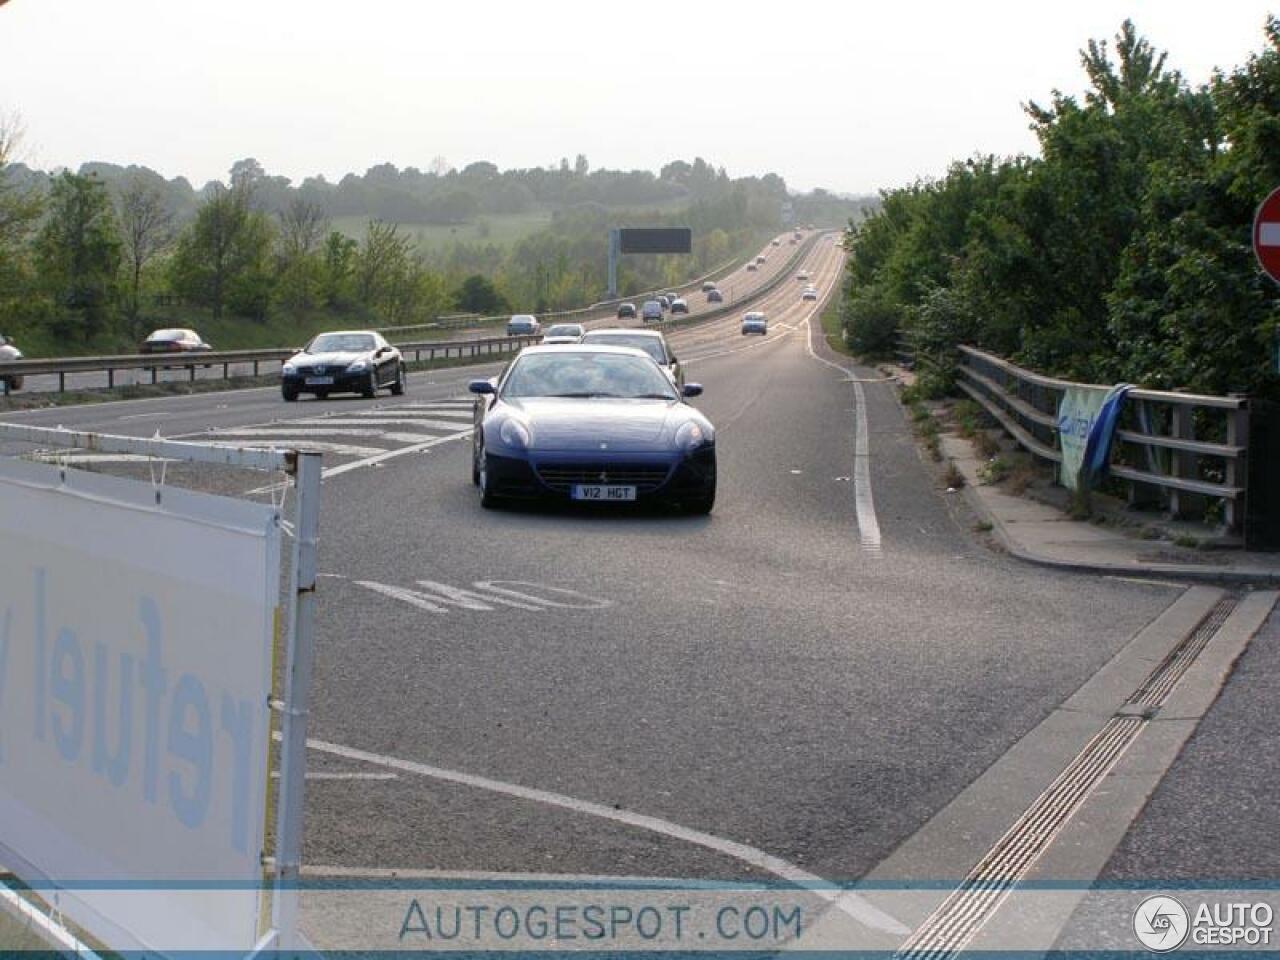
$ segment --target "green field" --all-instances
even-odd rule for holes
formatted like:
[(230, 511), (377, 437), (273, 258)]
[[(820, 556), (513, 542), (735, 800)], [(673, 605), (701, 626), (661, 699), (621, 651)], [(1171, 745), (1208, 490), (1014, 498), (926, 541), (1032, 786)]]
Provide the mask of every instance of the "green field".
[[(464, 242), (470, 244), (490, 244), (502, 248), (509, 248), (525, 237), (551, 225), (554, 211), (549, 207), (539, 207), (522, 214), (502, 215), (481, 215), (471, 222), (455, 225), (443, 225), (412, 223), (398, 224), (404, 234), (415, 239), (423, 253), (447, 247), (454, 242)], [(364, 238), (369, 217), (362, 215), (336, 217), (332, 219), (332, 227), (357, 241)], [(618, 208), (614, 211), (621, 218), (632, 212), (639, 214), (683, 209), (688, 201), (684, 199), (677, 199), (667, 203), (650, 205), (642, 208)]]
[[(510, 247), (525, 237), (552, 224), (552, 216), (550, 210), (536, 210), (520, 215), (484, 215), (469, 223), (456, 225), (412, 224), (401, 224), (401, 232), (416, 240), (423, 253), (449, 246), (454, 242), (464, 242), (470, 244), (492, 244), (499, 247)], [(369, 218), (364, 216), (347, 216), (332, 219), (333, 228), (356, 240), (363, 239)]]

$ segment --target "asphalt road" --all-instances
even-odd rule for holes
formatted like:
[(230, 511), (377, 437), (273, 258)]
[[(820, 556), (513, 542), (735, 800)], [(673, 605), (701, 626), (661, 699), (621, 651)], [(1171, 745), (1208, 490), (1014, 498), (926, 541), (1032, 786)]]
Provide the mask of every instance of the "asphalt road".
[[(326, 443), (316, 667), (311, 735), (334, 747), (310, 752), (313, 771), (360, 776), (309, 783), (304, 860), (314, 867), (744, 878), (763, 875), (727, 843), (744, 844), (835, 881), (855, 880), (893, 850), (1063, 701), (1178, 594), (1164, 586), (1067, 575), (1028, 567), (989, 552), (918, 451), (888, 384), (830, 354), (816, 329), (818, 304), (800, 301), (798, 282), (765, 298), (770, 335), (744, 339), (734, 317), (674, 334), (673, 347), (706, 393), (695, 402), (717, 426), (720, 491), (711, 517), (537, 509), (481, 510), (471, 483), (466, 382), (497, 367), (416, 374), (405, 397), (282, 403), (275, 388), (27, 412), (7, 420), (141, 435), (192, 436), (230, 442)], [(823, 241), (807, 264), (824, 293), (837, 281), (841, 251)], [(103, 462), (97, 468), (145, 474), (148, 464)], [(217, 487), (242, 492), (262, 478), (238, 477)], [(726, 844), (691, 843), (681, 830), (694, 830)], [(859, 391), (867, 455), (858, 457)]]

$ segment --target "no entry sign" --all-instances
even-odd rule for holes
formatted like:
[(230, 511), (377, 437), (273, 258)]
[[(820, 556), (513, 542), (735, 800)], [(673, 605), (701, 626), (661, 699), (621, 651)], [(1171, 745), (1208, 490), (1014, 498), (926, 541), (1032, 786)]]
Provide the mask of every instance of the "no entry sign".
[(1275, 281), (1280, 282), (1280, 187), (1271, 192), (1259, 206), (1255, 215), (1253, 227), (1253, 247), (1259, 266)]

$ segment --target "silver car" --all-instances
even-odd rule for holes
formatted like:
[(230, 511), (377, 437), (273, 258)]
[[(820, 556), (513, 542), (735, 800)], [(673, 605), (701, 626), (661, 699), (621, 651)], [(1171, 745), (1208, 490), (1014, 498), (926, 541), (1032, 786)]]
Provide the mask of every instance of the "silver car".
[(541, 331), (541, 325), (534, 315), (512, 315), (507, 326), (507, 336), (535, 336)]
[(741, 327), (741, 333), (744, 335), (752, 333), (767, 334), (767, 321), (765, 313), (754, 311), (744, 314)]
[(678, 360), (671, 350), (663, 334), (659, 331), (638, 329), (612, 328), (592, 330), (586, 333), (580, 342), (590, 344), (636, 348), (650, 355), (663, 369), (677, 387), (683, 387), (685, 381), (684, 372)]
[(574, 323), (556, 324), (548, 328), (542, 341), (543, 344), (569, 343), (578, 343), (585, 332), (585, 328), (582, 324)]

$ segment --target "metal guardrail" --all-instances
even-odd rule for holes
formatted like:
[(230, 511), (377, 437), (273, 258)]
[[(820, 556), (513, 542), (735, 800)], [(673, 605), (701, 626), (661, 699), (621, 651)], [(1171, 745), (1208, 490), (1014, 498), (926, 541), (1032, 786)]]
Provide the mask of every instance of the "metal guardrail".
[[(260, 376), (262, 364), (275, 365), (275, 370), (298, 351), (291, 349), (272, 348), (261, 350), (214, 351), (188, 355), (162, 354), (33, 359), (0, 363), (0, 376), (3, 380), (5, 395), (9, 393), (9, 378), (42, 375), (58, 375), (59, 381), (58, 392), (65, 392), (67, 374), (102, 372), (106, 374), (106, 387), (116, 386), (116, 374), (122, 371), (150, 371), (152, 385), (159, 382), (159, 372), (163, 370), (186, 370), (192, 383), (197, 380), (197, 370), (222, 366), (222, 379), (230, 379), (232, 366), (251, 367), (253, 376)], [(451, 341), (429, 340), (396, 344), (403, 354), (412, 353), (414, 361), (429, 360), (489, 356), (512, 352), (537, 341), (539, 337), (503, 337)]]
[[(1208, 503), (1221, 504), (1223, 524), (1232, 533), (1244, 532), (1249, 424), (1248, 398), (1241, 396), (1216, 396), (1141, 389), (1130, 390), (1112, 449), (1111, 476), (1127, 481), (1131, 503), (1160, 505), (1175, 517), (1205, 517)], [(1061, 464), (1062, 456), (1058, 433), (1057, 410), (1063, 391), (1071, 387), (1090, 386), (1036, 374), (989, 353), (961, 345), (956, 385), (994, 417), (1025, 449), (1042, 459)]]

